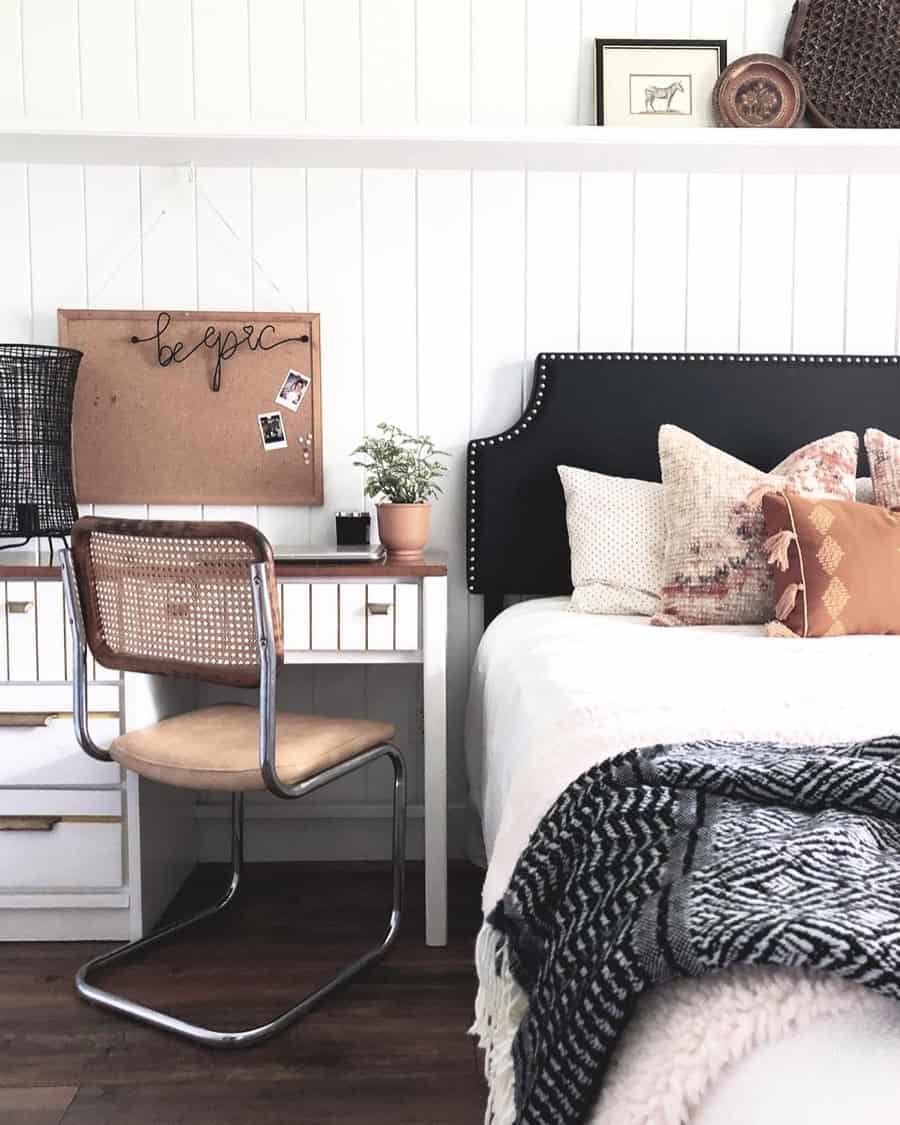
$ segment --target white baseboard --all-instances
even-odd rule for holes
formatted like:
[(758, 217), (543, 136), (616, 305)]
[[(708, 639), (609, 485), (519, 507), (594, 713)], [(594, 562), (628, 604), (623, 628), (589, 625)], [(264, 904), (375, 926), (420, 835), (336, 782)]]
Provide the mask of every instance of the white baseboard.
[[(304, 860), (354, 861), (389, 859), (391, 845), (391, 808), (385, 804), (344, 804), (308, 803), (305, 809), (297, 805), (261, 806), (248, 801), (245, 820), (245, 854), (248, 862)], [(230, 816), (228, 804), (218, 802), (197, 805), (198, 860), (202, 862), (227, 860), (230, 844)], [(466, 805), (457, 804), (448, 809), (448, 852), (450, 858), (463, 858), (466, 854), (466, 839), (468, 812)], [(407, 857), (421, 860), (424, 855), (424, 807), (412, 804), (408, 809), (407, 836)]]

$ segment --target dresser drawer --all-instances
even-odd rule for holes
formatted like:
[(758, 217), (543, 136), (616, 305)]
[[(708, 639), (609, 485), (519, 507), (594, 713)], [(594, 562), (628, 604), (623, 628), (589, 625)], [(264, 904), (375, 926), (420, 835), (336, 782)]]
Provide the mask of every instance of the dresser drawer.
[(415, 583), (361, 583), (343, 582), (281, 583), (281, 603), (285, 650), (329, 652), (342, 651), (416, 651), (419, 647), (419, 585)]
[(11, 890), (100, 889), (119, 888), (123, 883), (123, 846), (120, 791), (94, 793), (81, 791), (49, 790), (0, 791), (0, 890)]
[[(0, 679), (12, 682), (40, 682), (57, 683), (66, 681), (72, 675), (72, 656), (71, 639), (65, 618), (62, 583), (54, 580), (31, 581), (23, 580), (11, 580), (0, 584), (0, 615), (2, 619), (2, 635), (0, 641)], [(93, 680), (115, 680), (119, 675), (97, 666), (89, 654), (88, 661), (88, 675)]]
[[(43, 685), (39, 684), (0, 684), (0, 714), (19, 713), (71, 713), (74, 704), (72, 687), (68, 684)], [(120, 708), (119, 683), (113, 684), (91, 684), (88, 689), (88, 704), (91, 713), (118, 712)]]
[[(72, 713), (22, 712), (0, 713), (0, 786), (92, 786), (115, 785), (120, 781), (120, 768), (114, 763), (103, 763), (90, 758), (76, 743)], [(94, 741), (105, 749), (119, 733), (119, 719), (117, 714), (108, 712), (90, 716), (90, 730)]]

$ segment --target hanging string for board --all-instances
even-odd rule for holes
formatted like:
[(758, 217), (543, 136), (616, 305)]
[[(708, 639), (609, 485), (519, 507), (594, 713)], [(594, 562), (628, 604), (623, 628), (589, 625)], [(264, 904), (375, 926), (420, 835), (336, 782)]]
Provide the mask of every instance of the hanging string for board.
[(291, 312), (297, 312), (297, 310), (266, 270), (255, 254), (253, 246), (233, 226), (203, 188), (198, 179), (196, 183), (196, 189), (199, 197), (203, 200), (220, 223), (233, 237), (238, 243), (249, 251), (250, 260), (254, 269), (263, 279), (272, 290), (286, 305)]
[[(186, 172), (186, 182), (193, 187), (197, 198), (201, 199), (218, 221), (241, 246), (248, 251), (253, 270), (260, 276), (292, 313), (298, 311), (256, 255), (253, 246), (231, 223), (203, 188), (196, 173), (196, 165), (192, 162), (175, 166)], [(91, 303), (95, 304), (124, 267), (138, 252), (142, 251), (169, 212), (170, 204), (183, 189), (185, 183), (178, 178), (166, 194), (158, 210), (146, 227), (142, 223), (138, 237), (130, 244), (127, 250), (116, 262), (104, 280), (94, 291)]]

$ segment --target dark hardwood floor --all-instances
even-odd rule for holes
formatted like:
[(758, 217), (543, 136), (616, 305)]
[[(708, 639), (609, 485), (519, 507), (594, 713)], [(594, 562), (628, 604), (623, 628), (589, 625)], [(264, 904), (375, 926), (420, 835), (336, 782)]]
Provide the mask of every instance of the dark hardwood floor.
[[(428, 949), (423, 942), (423, 877), (420, 865), (409, 865), (407, 913), (399, 940), (387, 957), (274, 1041), (248, 1050), (227, 1052), (200, 1048), (87, 1005), (74, 994), (73, 973), (79, 964), (110, 943), (0, 944), (0, 1124), (13, 1125), (478, 1125), (483, 1116), (484, 1090), (480, 1061), (466, 1031), (471, 1022), (474, 993), (473, 944), (479, 921), (480, 870), (465, 864), (453, 865), (450, 878), (450, 943), (446, 949)], [(109, 972), (108, 985), (131, 997), (216, 1027), (252, 1026), (281, 1011), (379, 938), (390, 899), (389, 870), (381, 865), (250, 864), (236, 905), (132, 964)], [(174, 917), (213, 900), (225, 877), (225, 867), (198, 867), (169, 913)]]

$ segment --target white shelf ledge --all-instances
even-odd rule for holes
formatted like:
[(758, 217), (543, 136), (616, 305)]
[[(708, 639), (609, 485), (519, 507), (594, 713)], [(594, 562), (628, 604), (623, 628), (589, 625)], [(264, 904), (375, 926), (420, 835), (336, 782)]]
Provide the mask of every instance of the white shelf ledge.
[(256, 128), (122, 129), (87, 129), (79, 126), (49, 127), (0, 122), (0, 162), (141, 165), (262, 166), (582, 171), (824, 173), (900, 173), (900, 130), (755, 130), (660, 128), (627, 129), (590, 127), (495, 129), (478, 128), (385, 130), (370, 128), (323, 129), (303, 127), (284, 132)]

